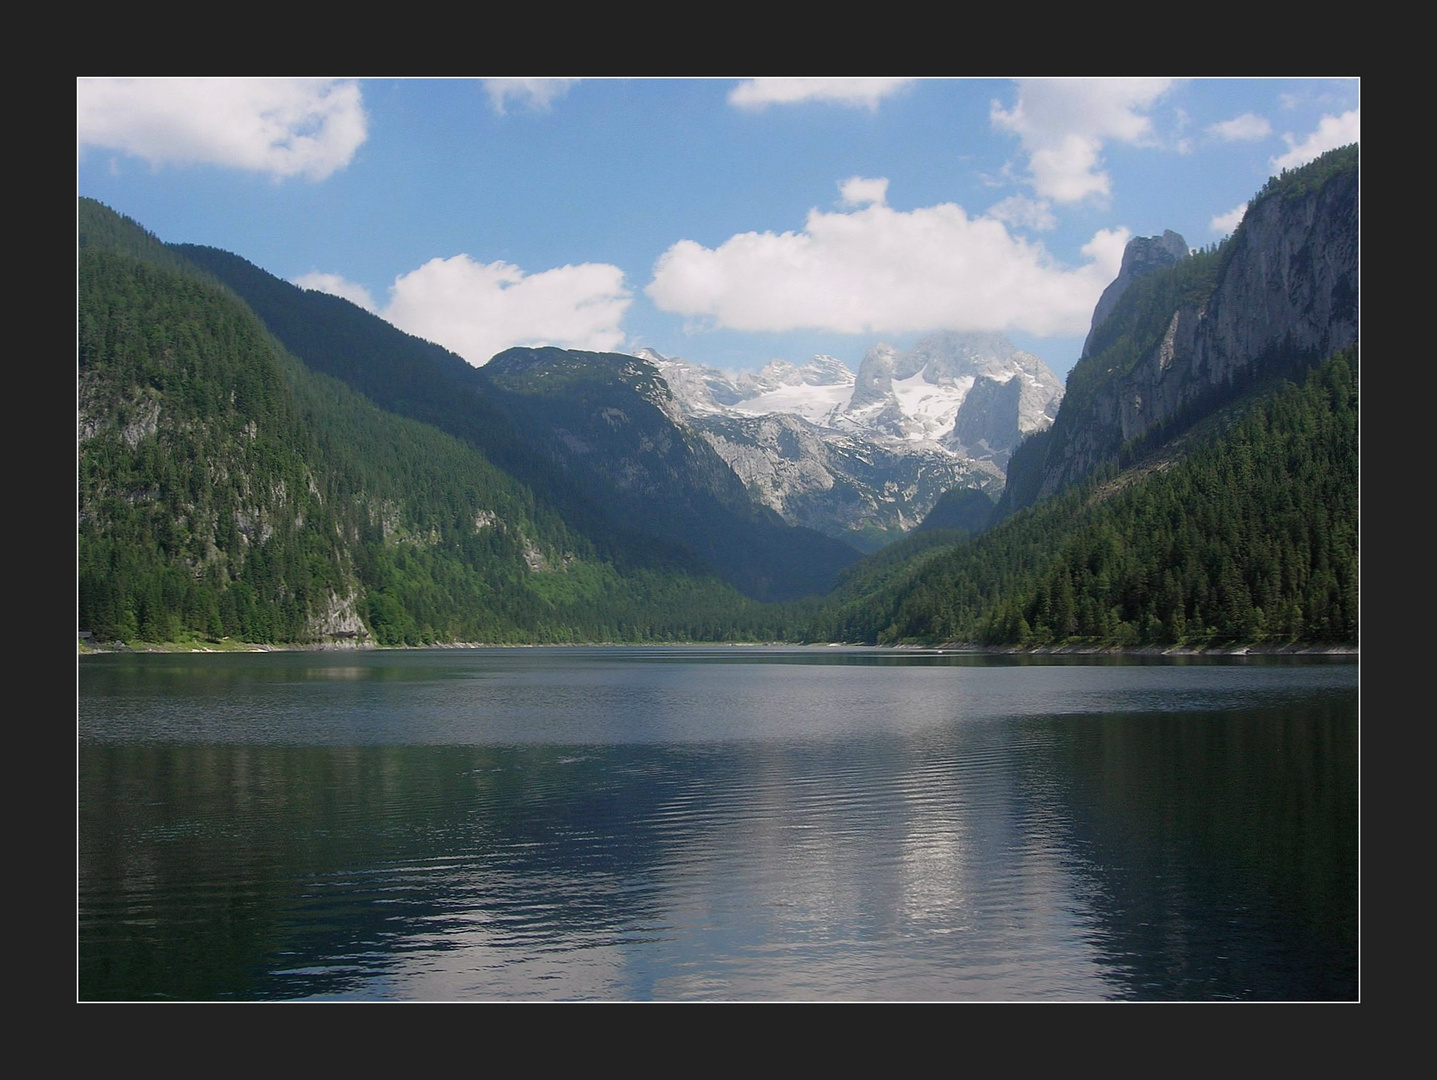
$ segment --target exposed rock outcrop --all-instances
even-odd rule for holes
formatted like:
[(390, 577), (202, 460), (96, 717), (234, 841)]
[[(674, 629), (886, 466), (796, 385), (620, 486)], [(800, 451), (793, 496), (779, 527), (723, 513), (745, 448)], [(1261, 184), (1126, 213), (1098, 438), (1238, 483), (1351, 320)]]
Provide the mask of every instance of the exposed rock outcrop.
[(838, 359), (821, 355), (800, 366), (776, 359), (757, 372), (727, 373), (642, 349), (639, 355), (659, 368), (690, 423), (732, 468), (754, 497), (789, 521), (852, 540), (855, 533), (881, 532), (892, 536), (915, 527), (945, 490), (976, 488), (994, 494), (1001, 490), (1010, 453), (1024, 435), (1050, 425), (1064, 390), (1042, 359), (1020, 350), (1003, 335), (943, 332), (926, 337), (906, 352), (881, 343), (868, 350), (856, 375)]
[[(905, 440), (931, 439), (958, 454), (980, 458), (1000, 456), (1003, 464), (1022, 436), (1050, 425), (1063, 394), (1063, 387), (1041, 358), (1018, 348), (1001, 334), (939, 332), (922, 339), (906, 353), (881, 343), (869, 349), (860, 365), (851, 400), (833, 416), (832, 425), (848, 430), (862, 429)], [(1011, 428), (1014, 433), (971, 453), (985, 434), (969, 441), (955, 427), (972, 390), (981, 379), (993, 384), (1017, 383), (1006, 398), (983, 392), (965, 417), (965, 431), (974, 432), (975, 423), (997, 438), (997, 430)], [(994, 408), (1011, 406), (1011, 415), (989, 415)]]
[(1119, 274), (1104, 291), (1095, 308), (1088, 337), (1085, 341), (1082, 356), (1088, 355), (1096, 331), (1113, 311), (1121, 297), (1133, 283), (1155, 271), (1171, 266), (1189, 256), (1189, 250), (1183, 236), (1171, 230), (1165, 230), (1161, 236), (1135, 237), (1129, 240), (1125, 248)]
[(1148, 273), (1141, 287), (1131, 280), (1108, 316), (1089, 336), (1090, 347), (1069, 378), (1067, 396), (1050, 431), (1020, 448), (1012, 462), (1000, 518), (1084, 478), (1135, 439), (1174, 433), (1263, 380), (1292, 374), (1356, 342), (1358, 334), (1358, 155), (1356, 145), (1328, 153), (1302, 169), (1273, 180), (1250, 204), (1242, 223), (1223, 247)]
[(324, 609), (311, 615), (307, 627), (309, 637), (315, 641), (358, 645), (368, 642), (369, 635), (357, 612), (358, 594), (353, 592), (343, 596), (331, 592), (328, 596)]
[(880, 444), (864, 437), (823, 430), (791, 413), (754, 417), (706, 417), (693, 423), (757, 499), (792, 524), (802, 524), (839, 538), (874, 529), (897, 535), (916, 526), (944, 492), (955, 487), (980, 487), (996, 494), (1004, 484), (1001, 468), (991, 462), (973, 460), (935, 446), (890, 442)]

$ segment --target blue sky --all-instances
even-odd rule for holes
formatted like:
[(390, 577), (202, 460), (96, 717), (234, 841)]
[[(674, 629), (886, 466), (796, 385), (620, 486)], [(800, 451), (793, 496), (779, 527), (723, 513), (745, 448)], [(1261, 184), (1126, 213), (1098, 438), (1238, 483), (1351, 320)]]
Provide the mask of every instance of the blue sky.
[(937, 329), (1003, 331), (1064, 377), (1078, 357), (1095, 300), (1117, 271), (1125, 239), (1175, 229), (1195, 248), (1223, 238), (1269, 175), (1359, 138), (1359, 82), (1356, 78), (1162, 80), (774, 79), (294, 80), (80, 79), (77, 84), (77, 190), (133, 218), (164, 240), (212, 245), (237, 253), (276, 276), (350, 297), (404, 329), (447, 346), (476, 364), (517, 343), (628, 351), (642, 347), (731, 370), (831, 353), (853, 368), (879, 340), (903, 348)]

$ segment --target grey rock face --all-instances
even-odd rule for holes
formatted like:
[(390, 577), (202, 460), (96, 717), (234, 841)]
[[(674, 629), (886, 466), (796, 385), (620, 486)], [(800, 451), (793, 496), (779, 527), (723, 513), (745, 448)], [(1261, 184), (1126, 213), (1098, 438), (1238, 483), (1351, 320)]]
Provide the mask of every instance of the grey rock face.
[(1085, 341), (1082, 356), (1088, 355), (1094, 332), (1110, 315), (1121, 297), (1133, 282), (1155, 271), (1172, 265), (1189, 256), (1189, 250), (1183, 237), (1172, 230), (1165, 230), (1161, 237), (1133, 237), (1126, 245), (1119, 274), (1103, 292), (1095, 309), (1088, 337)]
[(1255, 368), (1298, 358), (1319, 360), (1357, 341), (1357, 177), (1355, 171), (1300, 199), (1267, 198), (1256, 203), (1233, 239), (1235, 249), (1207, 303), (1179, 307), (1160, 342), (1112, 392), (1123, 440), (1134, 438), (1214, 390), (1232, 384)]
[(1010, 477), (1009, 493), (1028, 492), (1020, 503), (1004, 498), (1009, 512), (1076, 482), (1116, 455), (1124, 444), (1171, 422), (1187, 423), (1255, 379), (1297, 370), (1304, 363), (1316, 362), (1358, 341), (1358, 171), (1354, 154), (1351, 167), (1331, 173), (1320, 185), (1280, 187), (1255, 199), (1217, 264), (1213, 287), (1199, 299), (1176, 306), (1160, 335), (1127, 371), (1101, 372), (1108, 354), (1085, 356), (1079, 365), (1089, 364), (1082, 395), (1068, 398), (1039, 455), (1025, 458), (1021, 471)]
[(906, 531), (921, 521), (946, 489), (979, 489), (995, 496), (1003, 488), (1006, 462), (1022, 436), (1052, 423), (1063, 388), (1042, 359), (1018, 349), (1003, 335), (940, 333), (923, 339), (905, 353), (880, 343), (869, 350), (856, 375), (834, 357), (817, 356), (802, 366), (776, 359), (757, 372), (725, 373), (645, 350), (638, 354), (661, 370), (688, 422), (732, 468), (754, 497), (788, 521), (838, 536), (869, 529)]
[(991, 460), (1005, 469), (1012, 452), (1025, 433), (1022, 426), (1023, 394), (1030, 387), (1019, 377), (1001, 383), (987, 377), (979, 377), (968, 392), (959, 411), (952, 431), (945, 437), (944, 445), (961, 450), (980, 460)]
[(877, 442), (864, 437), (823, 430), (793, 414), (776, 414), (759, 417), (697, 417), (690, 422), (732, 468), (753, 495), (791, 524), (802, 524), (836, 537), (870, 528), (907, 531), (918, 525), (944, 492), (952, 488), (978, 488), (998, 495), (1004, 480), (1001, 468), (993, 461), (977, 461), (935, 446)]
[(307, 632), (311, 639), (318, 641), (336, 640), (356, 645), (367, 640), (368, 633), (357, 613), (358, 595), (357, 591), (352, 590), (343, 597), (335, 592), (329, 592), (323, 610), (310, 615), (307, 625)]
[[(871, 348), (860, 365), (852, 400), (834, 416), (834, 425), (847, 430), (868, 430), (895, 438), (932, 440), (960, 455), (999, 461), (1001, 469), (1021, 437), (1051, 424), (1064, 391), (1062, 385), (1040, 357), (1018, 349), (1004, 335), (943, 332), (924, 338), (906, 353), (882, 343)], [(1013, 384), (1005, 395), (980, 390), (978, 400), (967, 406), (968, 397), (981, 384)], [(986, 416), (990, 409), (1007, 410), (1000, 416)]]

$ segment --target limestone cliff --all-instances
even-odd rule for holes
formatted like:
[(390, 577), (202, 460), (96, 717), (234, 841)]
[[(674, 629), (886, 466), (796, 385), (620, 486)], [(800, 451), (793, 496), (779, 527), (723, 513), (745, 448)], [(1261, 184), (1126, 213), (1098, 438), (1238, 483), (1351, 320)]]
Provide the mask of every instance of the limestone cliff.
[(1165, 230), (1162, 236), (1135, 237), (1129, 241), (1125, 248), (1119, 274), (1104, 291), (1095, 308), (1089, 334), (1083, 349), (1083, 356), (1090, 354), (1094, 334), (1112, 313), (1121, 297), (1134, 282), (1158, 270), (1167, 268), (1188, 257), (1189, 253), (1184, 237), (1171, 230)]
[(1237, 231), (1221, 247), (1176, 262), (1127, 285), (1104, 320), (1094, 326), (1052, 428), (1028, 441), (1013, 456), (1000, 515), (1004, 516), (1086, 477), (1136, 439), (1162, 440), (1265, 381), (1294, 373), (1356, 342), (1358, 333), (1358, 153), (1355, 145), (1326, 154), (1303, 168), (1273, 179), (1251, 203)]

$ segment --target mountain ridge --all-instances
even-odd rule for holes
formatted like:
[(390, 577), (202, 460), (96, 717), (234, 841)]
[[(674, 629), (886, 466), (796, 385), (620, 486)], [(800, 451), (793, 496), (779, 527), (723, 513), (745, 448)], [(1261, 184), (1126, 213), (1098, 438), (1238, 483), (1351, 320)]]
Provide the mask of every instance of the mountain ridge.
[[(245, 302), (216, 276), (96, 202), (79, 201), (77, 409), (78, 625), (103, 641), (117, 640), (416, 645), (458, 641), (506, 642), (764, 640), (783, 635), (784, 610), (750, 601), (695, 564), (693, 556), (647, 536), (642, 549), (606, 554), (555, 512), (553, 491), (538, 493), (492, 463), (478, 446), (419, 420), (388, 411), (340, 380), (307, 367), (287, 352)], [(374, 329), (353, 306), (339, 300), (352, 326)], [(512, 428), (503, 438), (523, 448)]]
[[(954, 543), (907, 541), (850, 569), (811, 626), (810, 639), (887, 643), (961, 644), (1013, 648), (1167, 648), (1356, 646), (1358, 637), (1358, 360), (1357, 345), (1358, 149), (1353, 144), (1267, 182), (1231, 239), (1207, 250), (1170, 258), (1130, 274), (1071, 375), (1055, 424), (1023, 441), (1010, 464), (1008, 485), (983, 535)], [(934, 524), (962, 521), (951, 498)]]
[(790, 523), (806, 525), (869, 549), (916, 528), (947, 490), (981, 490), (996, 498), (1004, 486), (1007, 458), (1023, 436), (1048, 425), (1063, 389), (1041, 358), (1018, 349), (1004, 335), (943, 332), (925, 337), (905, 352), (880, 343), (869, 349), (857, 374), (834, 357), (819, 354), (801, 366), (775, 359), (757, 372), (727, 372), (642, 349), (638, 353), (657, 365), (689, 423), (705, 437), (759, 499)]
[(1064, 402), (1051, 428), (1024, 443), (1015, 454), (999, 510), (1000, 518), (1059, 492), (1107, 463), (1118, 463), (1125, 446), (1156, 444), (1221, 404), (1268, 380), (1296, 373), (1356, 342), (1358, 281), (1358, 156), (1356, 144), (1329, 152), (1302, 169), (1272, 179), (1250, 203), (1242, 222), (1224, 244), (1153, 270), (1124, 288), (1107, 319), (1091, 331), (1085, 353), (1069, 376)]
[[(176, 633), (266, 640), (427, 644), (439, 641), (741, 640), (958, 641), (1015, 647), (1355, 644), (1357, 631), (1357, 147), (1269, 180), (1228, 242), (1179, 257), (1177, 240), (1157, 238), (1160, 266), (1135, 256), (1106, 318), (1095, 322), (1052, 426), (1029, 434), (1014, 452), (994, 525), (984, 517), (1003, 470), (968, 457), (960, 484), (924, 469), (920, 448), (947, 469), (960, 459), (932, 431), (965, 448), (1013, 437), (1028, 382), (1016, 372), (943, 368), (962, 348), (943, 340), (904, 353), (876, 345), (863, 378), (831, 358), (772, 363), (739, 379), (661, 357), (545, 348), (508, 350), (482, 370), (339, 299), (284, 283), (230, 253), (162, 244), (139, 225), (80, 200), (77, 405), (80, 624), (117, 637), (173, 640)], [(848, 411), (863, 382), (859, 410), (908, 412), (931, 422), (867, 436), (754, 404), (787, 400), (828, 421)], [(869, 537), (911, 534), (868, 560), (821, 532), (784, 524), (801, 509), (839, 531), (869, 513)], [(946, 388), (964, 395), (952, 411), (911, 409), (916, 397)], [(922, 498), (933, 492), (931, 523), (901, 517)], [(825, 594), (823, 604), (756, 602)], [(875, 505), (891, 515), (892, 528), (873, 523)], [(1006, 395), (1001, 413), (976, 407)]]

